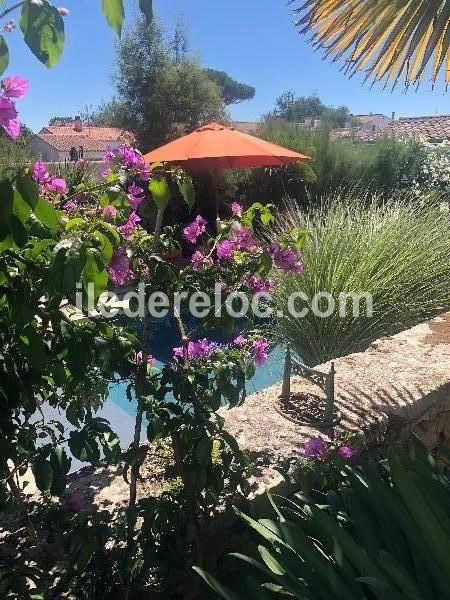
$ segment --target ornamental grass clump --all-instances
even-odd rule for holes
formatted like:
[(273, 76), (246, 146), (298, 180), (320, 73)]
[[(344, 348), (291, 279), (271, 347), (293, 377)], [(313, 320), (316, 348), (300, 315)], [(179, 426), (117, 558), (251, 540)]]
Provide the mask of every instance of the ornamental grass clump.
[[(280, 338), (289, 342), (301, 358), (310, 364), (318, 364), (329, 359), (365, 349), (371, 342), (382, 336), (396, 333), (450, 309), (450, 222), (448, 213), (442, 211), (437, 203), (420, 204), (418, 200), (405, 195), (400, 199), (382, 202), (378, 196), (369, 197), (354, 190), (350, 192), (339, 192), (308, 212), (304, 212), (294, 204), (288, 205), (279, 227), (272, 235), (275, 242), (287, 227), (302, 227), (309, 232), (303, 255), (305, 267), (302, 276), (279, 274), (275, 293), (278, 307), (285, 313), (279, 324)], [(359, 316), (354, 316), (352, 301), (348, 299), (344, 316), (340, 315), (341, 293), (372, 294), (373, 316), (366, 316), (367, 300), (361, 299)], [(335, 310), (327, 317), (319, 317), (311, 311), (311, 301), (318, 292), (328, 292), (336, 304)], [(301, 319), (287, 313), (288, 298), (295, 292), (305, 292), (310, 302), (299, 300), (295, 302), (296, 309), (308, 308), (308, 313)], [(327, 310), (327, 302), (322, 299), (318, 304), (321, 310)]]

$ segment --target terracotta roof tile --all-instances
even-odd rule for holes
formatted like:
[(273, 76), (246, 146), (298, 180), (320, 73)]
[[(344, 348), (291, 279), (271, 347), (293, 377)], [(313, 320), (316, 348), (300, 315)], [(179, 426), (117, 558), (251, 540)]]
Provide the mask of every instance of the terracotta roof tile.
[(108, 144), (104, 141), (97, 140), (86, 136), (68, 134), (64, 135), (52, 134), (38, 134), (36, 137), (44, 141), (59, 151), (69, 151), (73, 147), (83, 146), (84, 150), (87, 151), (102, 152)]
[(416, 137), (429, 142), (440, 142), (444, 140), (450, 140), (450, 115), (442, 115), (440, 116), (402, 117), (389, 123), (386, 127), (376, 132), (364, 132), (361, 128), (351, 129), (336, 129), (332, 131), (330, 135), (331, 139), (337, 139), (348, 138), (354, 136), (366, 142), (372, 142), (381, 137), (388, 136), (399, 138), (406, 137)]
[(39, 134), (47, 135), (61, 135), (66, 136), (68, 135), (80, 137), (87, 137), (101, 141), (120, 141), (123, 137), (127, 135), (127, 132), (118, 128), (110, 127), (89, 127), (84, 125), (82, 131), (80, 132), (75, 131), (73, 124), (63, 126), (50, 126), (42, 128)]
[(403, 117), (389, 124), (384, 131), (388, 135), (393, 135), (397, 137), (412, 136), (420, 137), (428, 141), (450, 139), (450, 115), (442, 115), (440, 116), (407, 117)]

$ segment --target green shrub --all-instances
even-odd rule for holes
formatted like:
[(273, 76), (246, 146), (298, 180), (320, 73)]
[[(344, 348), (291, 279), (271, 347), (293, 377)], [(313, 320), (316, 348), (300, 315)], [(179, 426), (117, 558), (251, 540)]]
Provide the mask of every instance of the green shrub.
[[(448, 166), (439, 160), (441, 154), (446, 156), (447, 150), (431, 149), (417, 139), (400, 140), (383, 136), (371, 144), (361, 141), (357, 136), (344, 139), (330, 139), (330, 128), (325, 126), (312, 129), (299, 124), (276, 119), (269, 119), (261, 124), (258, 135), (273, 143), (310, 156), (312, 160), (280, 168), (265, 168), (230, 171), (223, 176), (222, 191), (223, 199), (248, 198), (256, 201), (280, 204), (283, 199), (293, 199), (304, 206), (317, 203), (322, 196), (332, 193), (339, 189), (361, 187), (388, 198), (416, 187), (418, 194), (429, 193), (431, 187), (441, 191), (448, 186)], [(432, 178), (433, 169), (438, 175)]]
[[(425, 183), (423, 169), (429, 162), (430, 149), (418, 139), (400, 140), (383, 136), (370, 145), (355, 136), (347, 139), (330, 139), (330, 128), (325, 125), (314, 129), (307, 128), (301, 124), (284, 121), (280, 119), (268, 119), (261, 124), (258, 135), (270, 142), (310, 156), (311, 161), (280, 168), (248, 169), (227, 173), (224, 179), (222, 194), (224, 198), (233, 199), (240, 196), (263, 202), (279, 202), (283, 199), (290, 198), (303, 205), (315, 204), (322, 196), (344, 188), (362, 187), (387, 197), (397, 194), (412, 187), (417, 183), (420, 189)], [(424, 191), (429, 191), (426, 184)]]
[[(241, 513), (241, 517), (264, 542), (257, 549), (261, 560), (237, 554), (232, 555), (251, 565), (244, 589), (237, 594), (203, 571), (197, 570), (218, 595), (226, 600), (253, 599), (267, 600), (274, 597), (287, 597), (305, 600), (357, 600), (373, 599), (386, 600), (424, 600), (449, 597), (450, 571), (450, 478), (437, 469), (431, 456), (417, 442), (415, 458), (411, 458), (402, 450), (394, 448), (388, 452), (388, 461), (379, 468), (373, 464), (368, 464), (358, 470), (347, 467), (339, 493), (329, 494), (330, 503), (312, 504), (299, 495), (292, 500), (272, 501), (276, 511), (276, 520), (262, 519), (257, 521)], [(257, 581), (258, 572), (263, 574)]]
[[(357, 185), (388, 196), (411, 187), (413, 181), (420, 180), (421, 169), (429, 150), (420, 140), (411, 139), (406, 141), (385, 137), (381, 137), (371, 144), (363, 142), (356, 137), (345, 139), (330, 139), (330, 129), (326, 127), (309, 129), (297, 124), (276, 120), (269, 120), (262, 125), (260, 135), (269, 141), (308, 155), (312, 158), (309, 166), (316, 177), (303, 178), (308, 193), (313, 201), (334, 190)], [(292, 188), (292, 180), (289, 192), (283, 196), (300, 197)], [(300, 193), (302, 185), (298, 183)]]
[[(290, 342), (295, 351), (310, 364), (317, 364), (367, 347), (374, 340), (384, 335), (393, 334), (434, 316), (450, 307), (450, 242), (448, 213), (441, 212), (438, 204), (421, 205), (406, 198), (381, 203), (379, 199), (354, 190), (335, 194), (307, 213), (290, 204), (280, 221), (280, 233), (298, 225), (307, 229), (309, 234), (304, 253), (305, 271), (303, 275), (287, 277), (280, 273), (276, 294), (278, 305), (286, 316), (279, 321), (281, 338)], [(369, 292), (373, 298), (373, 317), (366, 317), (365, 307), (360, 317), (354, 317), (350, 301), (344, 318), (337, 310), (327, 318), (316, 317), (310, 310), (304, 318), (295, 318), (287, 314), (287, 302), (290, 295), (298, 291), (304, 292), (310, 300), (319, 292), (329, 292), (339, 308), (339, 294), (349, 292)], [(298, 310), (308, 303), (299, 301), (295, 304)]]

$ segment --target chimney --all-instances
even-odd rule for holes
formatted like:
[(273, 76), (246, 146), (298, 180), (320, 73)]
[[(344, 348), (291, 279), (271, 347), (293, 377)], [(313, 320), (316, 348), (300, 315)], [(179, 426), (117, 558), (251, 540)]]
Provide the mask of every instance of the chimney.
[(75, 116), (74, 123), (74, 131), (78, 132), (82, 132), (83, 127), (81, 117), (79, 116)]

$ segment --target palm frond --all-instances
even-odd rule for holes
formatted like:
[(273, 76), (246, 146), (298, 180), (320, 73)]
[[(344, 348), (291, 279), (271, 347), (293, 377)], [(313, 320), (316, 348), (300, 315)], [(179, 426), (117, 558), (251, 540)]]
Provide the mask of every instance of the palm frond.
[(362, 71), (366, 73), (366, 78), (395, 85), (404, 78), (406, 86), (419, 83), (429, 71), (433, 85), (442, 73), (446, 85), (450, 82), (450, 0), (307, 0), (295, 10), (296, 23), (302, 34), (312, 34), (311, 40), (315, 48), (322, 49), (326, 58), (343, 62), (343, 70), (350, 76)]

